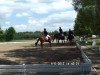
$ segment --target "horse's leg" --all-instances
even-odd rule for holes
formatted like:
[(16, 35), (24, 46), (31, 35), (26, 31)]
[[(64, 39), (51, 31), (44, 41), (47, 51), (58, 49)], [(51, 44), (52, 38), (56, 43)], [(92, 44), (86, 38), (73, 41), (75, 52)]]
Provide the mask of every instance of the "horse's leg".
[(65, 37), (64, 35), (63, 42), (64, 44), (65, 42)]
[(64, 44), (66, 42), (64, 39)]
[(37, 41), (35, 44), (36, 47), (40, 39), (39, 37)]
[(59, 43), (59, 38), (58, 40), (58, 45)]
[(57, 44), (57, 40), (56, 38), (56, 42)]
[(50, 47), (52, 47), (51, 42), (52, 41), (49, 41)]
[(43, 42), (41, 42), (41, 48), (43, 48)]
[(64, 37), (64, 44), (66, 41), (66, 39), (65, 41), (66, 37)]
[(70, 46), (72, 44), (72, 40), (70, 38)]
[(63, 45), (63, 41), (62, 39), (62, 43)]

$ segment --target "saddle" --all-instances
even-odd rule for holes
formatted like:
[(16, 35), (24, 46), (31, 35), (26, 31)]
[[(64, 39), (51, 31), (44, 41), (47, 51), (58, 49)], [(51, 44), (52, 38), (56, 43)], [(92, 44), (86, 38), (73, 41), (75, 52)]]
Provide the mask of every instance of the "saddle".
[(64, 34), (59, 34), (60, 37), (64, 37)]
[(45, 37), (45, 38), (47, 42), (50, 38), (50, 36), (48, 35), (46, 36)]

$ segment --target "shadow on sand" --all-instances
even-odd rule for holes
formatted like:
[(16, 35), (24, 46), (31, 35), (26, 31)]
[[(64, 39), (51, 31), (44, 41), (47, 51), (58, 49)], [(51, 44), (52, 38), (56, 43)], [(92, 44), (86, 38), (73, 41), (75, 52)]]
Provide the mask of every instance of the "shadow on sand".
[(63, 62), (70, 61), (74, 59), (80, 59), (81, 57), (80, 51), (74, 46), (72, 44), (72, 46), (68, 44), (59, 45), (58, 47), (58, 45), (54, 43), (53, 46), (54, 47), (48, 47), (48, 44), (45, 44), (45, 47), (42, 49), (38, 47), (34, 47), (31, 45), (33, 47), (29, 48), (30, 47), (23, 49), (18, 49), (9, 51), (5, 53), (5, 56), (8, 57), (13, 58), (11, 57), (16, 58), (20, 59), (15, 61), (15, 62), (19, 64), (24, 64), (22, 63), (29, 64), (39, 64), (37, 63), (41, 64), (45, 63), (48, 64), (52, 62)]

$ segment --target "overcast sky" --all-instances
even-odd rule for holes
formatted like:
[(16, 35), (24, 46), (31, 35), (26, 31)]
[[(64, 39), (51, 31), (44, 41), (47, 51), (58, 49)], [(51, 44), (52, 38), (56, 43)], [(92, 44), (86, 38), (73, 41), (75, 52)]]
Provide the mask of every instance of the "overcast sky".
[(77, 13), (74, 11), (71, 0), (67, 1), (68, 0), (0, 0), (0, 24), (2, 29), (4, 30), (9, 27), (12, 26), (14, 27), (17, 32), (28, 31), (43, 31), (44, 27), (45, 28), (49, 31), (51, 31), (58, 30), (60, 26), (65, 31), (71, 29), (73, 29), (74, 21), (76, 17)]

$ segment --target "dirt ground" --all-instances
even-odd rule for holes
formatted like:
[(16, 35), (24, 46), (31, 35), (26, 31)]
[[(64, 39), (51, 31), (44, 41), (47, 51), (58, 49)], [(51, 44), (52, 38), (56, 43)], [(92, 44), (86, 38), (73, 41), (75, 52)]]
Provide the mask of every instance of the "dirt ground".
[(17, 49), (21, 49), (25, 48), (32, 47), (32, 44), (34, 47), (34, 43), (32, 42), (7, 42), (9, 43), (5, 42), (7, 43), (0, 43), (0, 52), (5, 51), (7, 51)]
[(35, 47), (33, 42), (30, 42), (26, 43), (6, 43), (0, 44), (0, 64), (24, 64), (22, 63), (29, 64), (34, 64), (38, 63), (43, 64), (41, 63), (50, 64), (50, 62), (59, 62), (59, 61), (63, 62), (76, 61), (81, 62), (81, 57), (79, 49), (78, 51), (75, 45), (63, 44), (59, 44), (59, 45), (55, 43), (52, 44), (52, 47), (50, 47), (48, 43), (45, 43), (44, 46), (43, 50), (40, 46), (39, 44), (37, 47)]

